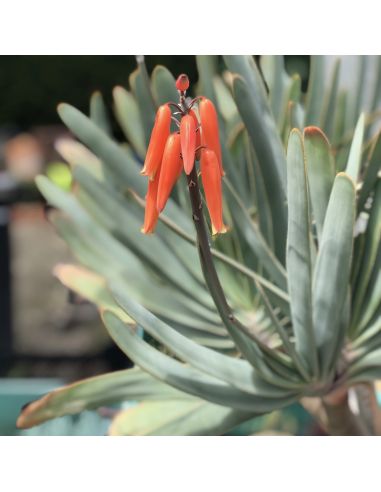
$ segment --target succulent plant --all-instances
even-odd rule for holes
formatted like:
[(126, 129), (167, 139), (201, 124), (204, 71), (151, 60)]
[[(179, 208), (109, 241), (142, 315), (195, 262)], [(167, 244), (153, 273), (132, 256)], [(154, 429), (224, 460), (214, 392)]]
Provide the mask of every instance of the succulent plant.
[[(217, 108), (222, 160), (226, 175), (222, 178), (224, 219), (229, 233), (211, 238), (208, 218), (202, 212), (204, 194), (200, 194), (195, 166), (188, 177), (180, 176), (152, 235), (142, 235), (147, 180), (140, 175), (158, 107), (178, 100), (178, 86), (166, 67), (156, 66), (150, 78), (141, 57), (130, 79), (130, 91), (118, 86), (113, 90), (115, 115), (129, 143), (120, 144), (112, 137), (107, 109), (99, 92), (91, 97), (90, 118), (65, 103), (58, 107), (59, 116), (81, 143), (64, 139), (56, 147), (72, 168), (74, 184), (70, 193), (60, 189), (42, 175), (36, 179), (40, 191), (55, 208), (49, 217), (82, 266), (59, 264), (54, 272), (62, 283), (98, 305), (110, 336), (134, 363), (134, 368), (96, 377), (63, 387), (26, 406), (19, 417), (18, 426), (28, 427), (58, 416), (129, 400), (140, 402), (133, 408), (119, 412), (111, 425), (111, 434), (222, 434), (240, 423), (299, 401), (315, 416), (330, 434), (375, 434), (380, 432), (373, 381), (381, 376), (381, 182), (380, 178), (381, 138), (375, 131), (380, 120), (377, 110), (381, 101), (381, 59), (372, 60), (375, 76), (372, 90), (364, 81), (365, 58), (360, 58), (355, 87), (345, 89), (340, 78), (340, 58), (335, 63), (329, 80), (324, 75), (327, 58), (312, 56), (307, 93), (302, 92), (300, 75), (287, 73), (282, 56), (260, 56), (259, 68), (251, 56), (225, 56), (222, 62), (214, 56), (197, 56), (199, 79), (196, 90)], [(348, 393), (358, 407), (349, 406)]]

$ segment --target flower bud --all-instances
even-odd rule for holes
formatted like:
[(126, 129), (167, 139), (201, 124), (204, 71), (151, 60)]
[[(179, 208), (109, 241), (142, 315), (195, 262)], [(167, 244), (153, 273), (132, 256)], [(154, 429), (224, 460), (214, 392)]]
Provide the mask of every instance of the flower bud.
[(177, 133), (173, 133), (168, 138), (164, 151), (160, 173), (157, 197), (157, 209), (159, 213), (163, 210), (174, 185), (177, 180), (182, 169), (182, 161), (180, 156), (181, 144), (180, 135)]
[(189, 87), (189, 79), (187, 75), (185, 74), (180, 74), (176, 81), (176, 89), (182, 92), (186, 91)]
[(225, 174), (223, 170), (221, 149), (219, 137), (218, 120), (216, 110), (214, 104), (210, 100), (203, 97), (199, 105), (199, 111), (201, 123), (202, 131), (202, 144), (214, 151), (218, 159), (220, 170), (221, 177)]
[(186, 174), (189, 175), (193, 168), (195, 159), (196, 139), (196, 125), (193, 117), (189, 114), (182, 117), (180, 125), (181, 149), (182, 156), (184, 164), (184, 169)]

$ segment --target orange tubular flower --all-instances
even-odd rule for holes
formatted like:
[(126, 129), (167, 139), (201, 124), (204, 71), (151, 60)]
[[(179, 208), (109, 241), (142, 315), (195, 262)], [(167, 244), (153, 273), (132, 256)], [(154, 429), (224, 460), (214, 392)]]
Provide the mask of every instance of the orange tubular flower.
[(180, 125), (181, 149), (182, 156), (184, 164), (184, 169), (186, 174), (189, 175), (193, 168), (195, 159), (196, 143), (196, 125), (194, 119), (191, 115), (188, 114), (182, 117)]
[(170, 107), (166, 104), (159, 107), (156, 116), (154, 125), (151, 136), (143, 169), (142, 168), (141, 175), (147, 175), (152, 180), (160, 166), (166, 142), (170, 133), (171, 113)]
[(206, 201), (212, 225), (212, 231), (213, 235), (227, 232), (227, 229), (223, 222), (222, 211), (222, 196), (221, 175), (219, 163), (218, 159), (214, 151), (210, 149), (201, 149), (201, 177), (204, 189)]
[(222, 159), (221, 148), (219, 139), (218, 120), (216, 110), (214, 104), (210, 100), (206, 98), (202, 98), (199, 105), (199, 111), (201, 123), (202, 131), (202, 144), (210, 149), (214, 151), (218, 159), (221, 177), (225, 175), (222, 164)]
[(181, 172), (183, 163), (180, 156), (181, 146), (181, 141), (179, 133), (172, 133), (168, 139), (164, 151), (161, 167), (157, 195), (157, 211), (160, 213), (164, 208), (173, 187)]
[(159, 213), (157, 209), (157, 200), (158, 188), (160, 176), (160, 168), (153, 180), (148, 180), (148, 188), (146, 196), (146, 204), (145, 211), (144, 224), (142, 228), (141, 227), (141, 232), (145, 234), (150, 234), (154, 232), (158, 219)]

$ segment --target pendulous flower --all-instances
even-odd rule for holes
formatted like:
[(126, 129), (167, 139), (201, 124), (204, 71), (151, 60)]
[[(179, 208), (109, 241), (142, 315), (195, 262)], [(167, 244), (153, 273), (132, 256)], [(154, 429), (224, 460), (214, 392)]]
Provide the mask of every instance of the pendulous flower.
[(193, 168), (195, 160), (196, 146), (196, 125), (193, 117), (189, 114), (182, 117), (180, 125), (181, 149), (182, 156), (184, 164), (184, 170), (187, 175), (189, 175)]
[(206, 98), (202, 98), (199, 105), (199, 111), (201, 123), (202, 131), (202, 145), (206, 146), (214, 151), (218, 159), (220, 170), (221, 176), (225, 175), (224, 174), (222, 163), (222, 156), (220, 142), (219, 138), (218, 121), (217, 113), (214, 104), (210, 100)]
[(141, 232), (145, 234), (150, 234), (154, 232), (158, 220), (159, 214), (157, 207), (157, 199), (158, 189), (160, 174), (160, 169), (155, 175), (154, 179), (148, 181), (148, 187), (146, 197), (145, 196), (146, 202), (144, 222)]
[(202, 182), (205, 194), (206, 201), (212, 225), (212, 231), (213, 235), (227, 232), (227, 229), (223, 222), (222, 209), (222, 191), (220, 167), (217, 156), (213, 150), (207, 148), (201, 149), (201, 158), (200, 165)]
[(181, 172), (183, 164), (180, 154), (180, 146), (181, 148), (180, 135), (177, 133), (172, 133), (168, 139), (164, 151), (160, 172), (159, 182), (157, 196), (157, 209), (159, 213), (163, 210), (170, 194)]
[[(224, 233), (227, 229), (223, 222), (222, 203), (222, 188), (221, 181), (223, 174), (221, 150), (219, 139), (218, 120), (216, 111), (212, 102), (204, 97), (198, 97), (190, 101), (186, 96), (186, 92), (189, 87), (189, 79), (185, 74), (181, 74), (176, 81), (176, 87), (179, 93), (179, 103), (169, 102), (159, 107), (157, 112), (145, 161), (141, 174), (148, 176), (148, 188), (146, 198), (146, 202), (144, 224), (141, 230), (144, 234), (152, 233), (156, 226), (159, 215), (163, 210), (168, 200), (170, 194), (183, 169), (188, 177), (188, 184), (191, 189), (197, 179), (197, 172), (194, 162), (200, 160), (201, 177), (204, 189), (206, 201), (211, 221), (213, 234)], [(175, 121), (178, 127), (178, 132), (170, 133), (171, 119)], [(192, 108), (199, 101), (198, 112), (200, 119)], [(177, 109), (172, 115), (172, 107)]]
[(155, 174), (160, 167), (166, 142), (170, 133), (171, 113), (170, 107), (166, 104), (159, 107), (156, 116), (155, 121), (150, 140), (144, 165), (141, 174), (146, 175), (152, 180), (154, 178)]

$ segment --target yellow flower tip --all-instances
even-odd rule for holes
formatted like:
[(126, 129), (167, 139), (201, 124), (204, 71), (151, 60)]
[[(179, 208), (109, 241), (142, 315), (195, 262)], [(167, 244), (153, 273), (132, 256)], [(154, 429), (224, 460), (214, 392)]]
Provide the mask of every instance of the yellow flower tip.
[(140, 232), (146, 235), (149, 235), (154, 233), (154, 230), (147, 229), (144, 227), (143, 226), (140, 230)]
[(212, 224), (212, 236), (214, 237), (218, 235), (219, 234), (224, 234), (230, 231), (230, 227), (223, 225), (223, 227), (219, 230), (217, 230)]

